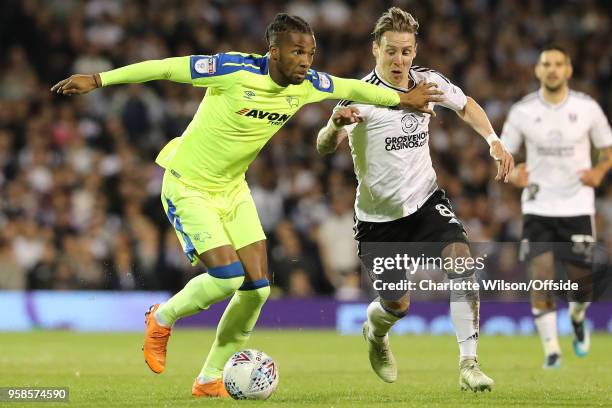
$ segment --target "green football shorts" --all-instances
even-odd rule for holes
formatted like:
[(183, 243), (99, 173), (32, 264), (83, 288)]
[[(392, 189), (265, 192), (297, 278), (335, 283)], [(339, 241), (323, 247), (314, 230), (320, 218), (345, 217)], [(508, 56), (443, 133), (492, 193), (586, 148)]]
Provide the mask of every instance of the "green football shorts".
[(236, 251), (252, 243), (266, 239), (257, 212), (255, 204), (246, 181), (220, 192), (208, 192), (185, 184), (167, 170), (164, 175), (161, 193), (161, 198), (164, 209), (178, 237), (184, 252), (194, 266), (198, 263), (198, 255), (215, 248), (226, 245), (231, 245)]

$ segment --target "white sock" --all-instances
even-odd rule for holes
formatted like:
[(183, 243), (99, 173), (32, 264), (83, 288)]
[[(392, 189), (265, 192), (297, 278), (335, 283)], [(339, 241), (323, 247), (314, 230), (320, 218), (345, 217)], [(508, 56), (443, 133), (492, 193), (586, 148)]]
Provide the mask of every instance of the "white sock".
[(572, 321), (577, 322), (581, 322), (584, 320), (586, 311), (589, 306), (590, 306), (591, 302), (569, 302), (569, 313)]
[(391, 328), (400, 318), (386, 311), (381, 305), (380, 301), (377, 300), (370, 303), (367, 310), (368, 324), (370, 328), (370, 335), (375, 337), (371, 339), (384, 337), (389, 332)]
[(467, 289), (467, 284), (475, 282), (475, 277), (473, 276), (454, 278), (454, 282), (459, 283), (466, 282), (466, 290), (451, 290), (450, 302), (450, 313), (459, 346), (460, 354), (460, 361), (469, 358), (477, 358), (477, 344), (479, 333), (479, 312), (480, 304), (478, 291), (471, 290)]
[(545, 355), (547, 356), (555, 353), (560, 354), (560, 347), (558, 339), (557, 326), (557, 316), (556, 311), (542, 311), (542, 310), (533, 308), (532, 312), (534, 315), (534, 321), (540, 337), (544, 350)]
[(473, 338), (469, 339), (461, 342), (459, 342), (460, 356), (461, 361), (468, 358), (477, 358), (477, 339)]
[(460, 350), (460, 361), (469, 358), (476, 358), (477, 354), (477, 348), (479, 316), (479, 303), (477, 300), (475, 307), (465, 300), (459, 301), (452, 301), (450, 307), (451, 320), (452, 320)]

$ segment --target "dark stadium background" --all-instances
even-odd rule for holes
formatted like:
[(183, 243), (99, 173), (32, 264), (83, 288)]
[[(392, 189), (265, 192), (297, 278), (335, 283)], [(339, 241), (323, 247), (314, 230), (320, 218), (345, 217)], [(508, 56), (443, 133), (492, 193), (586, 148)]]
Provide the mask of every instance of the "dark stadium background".
[[(50, 85), (73, 73), (93, 73), (140, 61), (174, 56), (232, 51), (266, 53), (263, 31), (276, 12), (284, 11), (304, 17), (315, 30), (318, 49), (313, 67), (339, 76), (360, 78), (373, 68), (370, 33), (377, 17), (392, 4), (412, 12), (421, 24), (416, 64), (438, 69), (484, 106), (498, 134), (511, 104), (538, 87), (532, 72), (540, 47), (553, 41), (569, 48), (575, 66), (571, 87), (594, 96), (610, 119), (612, 107), (610, 17), (608, 1), (512, 1), (508, 0), (422, 1), (295, 1), (287, 2), (231, 1), (140, 1), (4, 0), (0, 8), (0, 289), (15, 291), (45, 290), (60, 291), (176, 291), (201, 270), (190, 267), (158, 199), (162, 172), (152, 161), (165, 142), (182, 133), (205, 93), (202, 89), (163, 81), (106, 88), (83, 97), (63, 97), (49, 93)], [(367, 300), (358, 276), (359, 266), (351, 233), (355, 184), (348, 144), (344, 143), (335, 155), (320, 157), (313, 148), (318, 129), (327, 121), (333, 103), (307, 106), (269, 142), (247, 174), (269, 242), (269, 260), (275, 298), (306, 299), (322, 296), (342, 300)], [(493, 182), (495, 171), (486, 143), (451, 113), (440, 109), (431, 127), (430, 144), (440, 186), (446, 190), (472, 241), (519, 241), (521, 225), (519, 190)], [(597, 226), (601, 245), (612, 248), (612, 186), (610, 174), (597, 193)]]

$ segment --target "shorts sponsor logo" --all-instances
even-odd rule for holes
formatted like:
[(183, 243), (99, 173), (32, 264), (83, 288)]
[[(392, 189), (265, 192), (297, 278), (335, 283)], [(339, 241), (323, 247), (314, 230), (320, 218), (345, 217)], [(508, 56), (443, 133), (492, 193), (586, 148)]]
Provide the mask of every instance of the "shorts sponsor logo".
[(212, 57), (204, 58), (199, 59), (195, 62), (194, 67), (195, 71), (201, 74), (214, 74), (216, 71), (216, 59)]

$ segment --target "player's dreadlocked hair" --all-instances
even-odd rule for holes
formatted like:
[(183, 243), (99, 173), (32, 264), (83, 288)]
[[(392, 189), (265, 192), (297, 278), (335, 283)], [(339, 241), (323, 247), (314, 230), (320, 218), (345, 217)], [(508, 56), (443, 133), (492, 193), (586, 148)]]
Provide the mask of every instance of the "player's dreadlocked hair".
[(382, 37), (385, 32), (390, 31), (405, 32), (412, 33), (416, 35), (418, 31), (419, 25), (418, 21), (409, 13), (397, 7), (390, 7), (378, 20), (373, 31), (374, 41), (379, 44)]
[(298, 16), (291, 16), (285, 13), (278, 13), (274, 19), (268, 26), (265, 33), (265, 39), (268, 46), (277, 45), (278, 35), (280, 33), (291, 31), (313, 34), (313, 31), (307, 22)]

